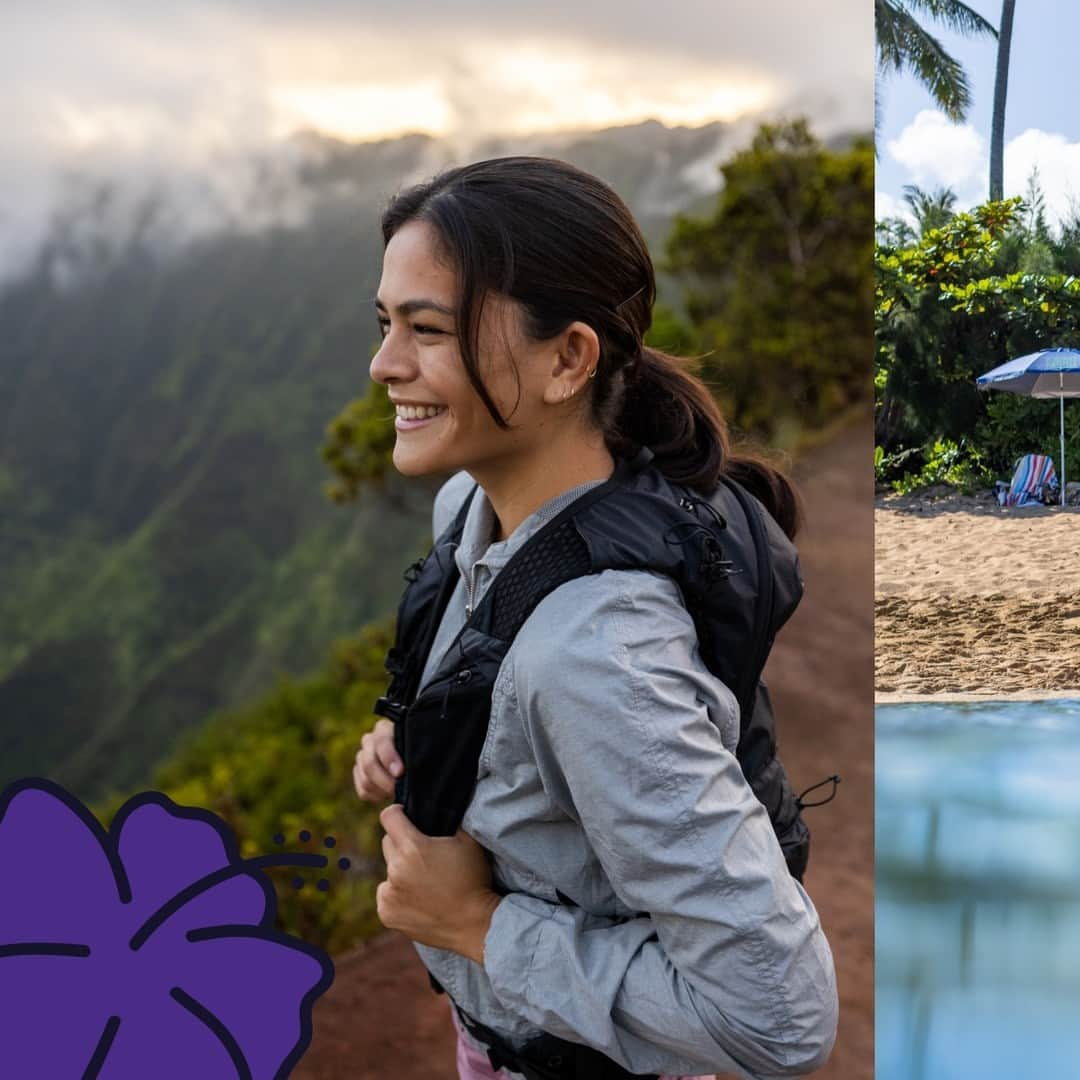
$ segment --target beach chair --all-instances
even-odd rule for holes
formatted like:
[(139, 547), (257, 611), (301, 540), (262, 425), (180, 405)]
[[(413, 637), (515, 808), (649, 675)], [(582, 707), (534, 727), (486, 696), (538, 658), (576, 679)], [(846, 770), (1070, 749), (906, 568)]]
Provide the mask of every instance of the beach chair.
[(1041, 504), (1051, 498), (1058, 489), (1058, 483), (1052, 459), (1047, 455), (1030, 454), (1023, 456), (1017, 460), (1011, 483), (1007, 485), (1000, 481), (995, 483), (995, 491), (999, 505), (1008, 507)]

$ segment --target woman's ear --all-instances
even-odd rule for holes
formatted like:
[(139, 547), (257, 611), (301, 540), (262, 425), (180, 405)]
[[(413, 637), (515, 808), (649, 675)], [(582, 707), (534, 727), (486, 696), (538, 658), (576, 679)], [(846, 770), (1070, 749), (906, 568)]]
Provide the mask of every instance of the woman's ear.
[(569, 325), (555, 341), (556, 348), (552, 358), (551, 377), (544, 394), (544, 399), (547, 403), (556, 404), (566, 400), (580, 392), (596, 368), (600, 355), (600, 343), (595, 330), (585, 322), (575, 321)]

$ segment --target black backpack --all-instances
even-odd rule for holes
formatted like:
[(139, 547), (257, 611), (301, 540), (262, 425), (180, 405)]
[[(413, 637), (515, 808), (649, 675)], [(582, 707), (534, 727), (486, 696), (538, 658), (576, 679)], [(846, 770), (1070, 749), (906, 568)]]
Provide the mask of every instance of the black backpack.
[(511, 642), (534, 608), (551, 590), (577, 577), (607, 569), (645, 569), (669, 575), (678, 583), (694, 621), (704, 664), (734, 692), (740, 706), (740, 736), (735, 754), (754, 793), (767, 810), (791, 874), (802, 881), (809, 855), (809, 833), (776, 751), (773, 711), (761, 674), (777, 631), (795, 610), (804, 589), (795, 548), (759, 501), (726, 476), (707, 499), (678, 485), (650, 466), (651, 452), (643, 448), (633, 460), (619, 460), (610, 479), (590, 489), (541, 527), (512, 557), (496, 577), (421, 693), (417, 690), (426, 659), (459, 574), (453, 556), (475, 488), (429, 554), (406, 571), (408, 585), (399, 608), (395, 642), (385, 661), (391, 680), (387, 695), (377, 701), (374, 711), (395, 721), (395, 746), (406, 766), (394, 792), (412, 822), (427, 835), (454, 836), (472, 797), (479, 758), (486, 736), (494, 681)]

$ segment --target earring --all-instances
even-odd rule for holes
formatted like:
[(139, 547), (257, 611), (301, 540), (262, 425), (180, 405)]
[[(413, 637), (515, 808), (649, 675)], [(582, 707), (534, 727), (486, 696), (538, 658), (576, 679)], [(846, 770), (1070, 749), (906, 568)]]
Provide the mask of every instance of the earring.
[(566, 388), (564, 386), (564, 392), (562, 396), (561, 401), (565, 402), (568, 398), (569, 395)]
[(597, 371), (597, 367), (595, 367), (589, 372), (588, 376), (591, 380), (595, 376)]

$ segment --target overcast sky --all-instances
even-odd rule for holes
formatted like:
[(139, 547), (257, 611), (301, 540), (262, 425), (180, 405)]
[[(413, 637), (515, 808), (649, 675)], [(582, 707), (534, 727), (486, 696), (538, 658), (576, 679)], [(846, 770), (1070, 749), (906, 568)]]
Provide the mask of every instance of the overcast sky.
[[(1080, 118), (1075, 87), (1076, 45), (1080, 38), (1080, 4), (1051, 0), (1018, 0), (1015, 11), (1005, 123), (1004, 195), (1023, 195), (1033, 168), (1037, 167), (1051, 219), (1057, 221), (1069, 211), (1070, 203), (1080, 199)], [(879, 134), (879, 155), (876, 180), (878, 215), (903, 213), (902, 186), (910, 182), (929, 190), (944, 185), (956, 192), (964, 209), (988, 198), (989, 148), (997, 49), (993, 37), (967, 38), (934, 31), (967, 71), (975, 100), (967, 124), (954, 125), (935, 109), (928, 94), (911, 77), (890, 78), (883, 82), (884, 123)], [(997, 27), (1001, 11), (1000, 0), (966, 0), (972, 7)]]
[(654, 117), (667, 123), (695, 125), (762, 112), (804, 112), (820, 133), (871, 126), (873, 69), (871, 5), (865, 0), (749, 0), (721, 3), (711, 0), (559, 0), (555, 3), (401, 0), (393, 4), (361, 0), (225, 0), (215, 3), (132, 0), (5, 0), (0, 50), (0, 121), (6, 137), (0, 152), (0, 250), (8, 261), (38, 244), (65, 175), (122, 175), (130, 181), (187, 176), (192, 184), (211, 174), (245, 175), (243, 162), (298, 129), (311, 128), (347, 139), (366, 140), (414, 130), (464, 139), (481, 134), (609, 126)]

